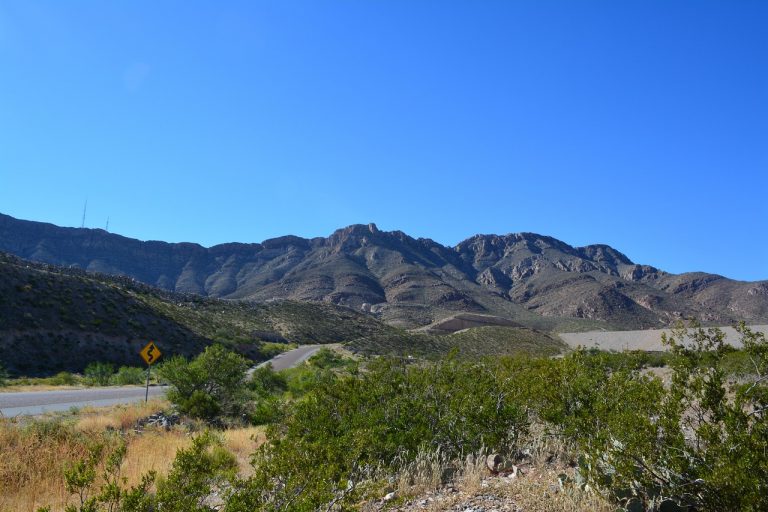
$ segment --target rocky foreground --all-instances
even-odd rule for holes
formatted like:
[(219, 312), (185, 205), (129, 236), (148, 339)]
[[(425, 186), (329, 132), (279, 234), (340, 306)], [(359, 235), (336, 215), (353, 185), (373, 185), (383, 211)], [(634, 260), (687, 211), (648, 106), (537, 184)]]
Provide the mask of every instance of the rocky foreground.
[(367, 504), (362, 510), (370, 512), (385, 510), (399, 512), (431, 511), (494, 512), (572, 512), (588, 510), (599, 512), (616, 510), (607, 501), (587, 488), (580, 488), (571, 484), (574, 472), (572, 468), (566, 467), (559, 463), (534, 466), (527, 464), (508, 468), (501, 471), (494, 471), (483, 465), (466, 467), (462, 475), (449, 484), (433, 489), (394, 491), (375, 502)]

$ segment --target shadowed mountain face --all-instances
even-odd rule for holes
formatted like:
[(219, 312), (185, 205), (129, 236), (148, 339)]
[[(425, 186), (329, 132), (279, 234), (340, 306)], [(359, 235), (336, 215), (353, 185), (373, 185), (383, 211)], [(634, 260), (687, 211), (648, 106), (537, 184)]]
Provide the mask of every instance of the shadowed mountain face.
[(124, 275), (164, 289), (224, 298), (264, 300), (278, 298), (330, 302), (375, 313), (390, 323), (410, 327), (425, 325), (460, 311), (502, 316), (535, 328), (580, 329), (601, 327), (642, 328), (664, 326), (680, 318), (696, 318), (704, 323), (761, 322), (768, 320), (768, 281), (740, 282), (705, 273), (670, 274), (649, 266), (634, 264), (627, 256), (606, 245), (575, 247), (550, 237), (527, 233), (504, 235), (477, 235), (451, 248), (427, 239), (414, 239), (399, 231), (382, 232), (373, 225), (355, 225), (335, 231), (330, 237), (306, 239), (289, 235), (255, 244), (228, 243), (208, 248), (189, 243), (142, 242), (96, 229), (62, 228), (49, 224), (19, 220), (0, 214), (0, 249), (27, 259), (110, 274)]

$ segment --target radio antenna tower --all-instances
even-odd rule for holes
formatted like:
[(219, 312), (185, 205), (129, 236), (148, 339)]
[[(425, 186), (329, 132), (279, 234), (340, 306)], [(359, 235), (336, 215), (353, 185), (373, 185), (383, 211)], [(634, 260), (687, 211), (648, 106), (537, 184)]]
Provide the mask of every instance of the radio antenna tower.
[(85, 224), (86, 215), (87, 205), (87, 200), (86, 198), (84, 205), (83, 213), (82, 217), (81, 228), (84, 228)]
[(106, 224), (105, 231), (109, 232), (109, 215), (106, 222)]

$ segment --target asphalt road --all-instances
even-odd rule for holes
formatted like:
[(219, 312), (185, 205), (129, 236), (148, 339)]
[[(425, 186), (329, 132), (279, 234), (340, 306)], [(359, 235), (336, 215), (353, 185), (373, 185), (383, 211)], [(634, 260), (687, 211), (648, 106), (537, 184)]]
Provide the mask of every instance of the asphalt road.
[[(135, 402), (144, 400), (145, 394), (145, 387), (130, 386), (130, 387), (90, 388), (56, 391), (12, 392), (0, 393), (0, 414), (5, 417), (10, 417), (22, 415), (37, 415), (49, 412), (57, 412), (66, 411), (74, 407), (92, 406), (96, 407)], [(165, 387), (151, 386), (149, 390), (149, 397), (161, 396), (165, 394)]]
[[(58, 391), (4, 392), (0, 393), (0, 416), (9, 417), (24, 415), (38, 415), (50, 412), (59, 412), (66, 411), (74, 407), (79, 407), (91, 406), (96, 407), (137, 402), (144, 400), (145, 394), (145, 387), (128, 386), (124, 387), (94, 388), (75, 389)], [(280, 370), (293, 367), (303, 362), (319, 350), (324, 345), (306, 345), (278, 355), (270, 361), (274, 370)], [(151, 386), (149, 390), (149, 397), (156, 397), (165, 395), (165, 387)], [(250, 369), (249, 374), (254, 370)]]
[(304, 345), (292, 350), (279, 354), (269, 361), (259, 365), (259, 367), (271, 363), (273, 370), (277, 371), (294, 367), (308, 359), (323, 347), (329, 345)]

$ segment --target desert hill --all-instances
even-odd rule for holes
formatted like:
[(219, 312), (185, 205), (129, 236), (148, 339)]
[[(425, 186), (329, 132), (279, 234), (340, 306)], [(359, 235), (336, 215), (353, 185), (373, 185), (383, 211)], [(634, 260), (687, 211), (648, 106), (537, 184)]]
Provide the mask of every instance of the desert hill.
[(446, 328), (437, 335), (431, 332), (413, 333), (388, 325), (370, 314), (325, 302), (312, 302), (283, 299), (264, 302), (222, 299), (166, 291), (126, 278), (33, 262), (0, 252), (0, 364), (15, 375), (49, 375), (63, 370), (80, 372), (88, 364), (95, 361), (134, 366), (143, 364), (137, 354), (146, 341), (155, 340), (167, 360), (172, 355), (194, 356), (211, 343), (220, 343), (255, 361), (261, 361), (297, 344), (342, 343), (353, 351), (370, 355), (381, 354), (435, 358), (456, 350), (465, 357), (520, 353), (550, 355), (562, 352), (566, 347), (563, 342), (546, 333), (509, 324), (485, 323), (480, 328), (455, 332)]
[(344, 343), (363, 336), (378, 336), (384, 338), (393, 333), (399, 336), (401, 332), (363, 313), (328, 303), (308, 303), (286, 300), (257, 303), (225, 300), (163, 291), (132, 280), (31, 262), (0, 252), (0, 363), (14, 374), (34, 375), (54, 373), (59, 370), (80, 371), (90, 362), (98, 361), (137, 366), (142, 363), (136, 354), (148, 340), (155, 340), (167, 358), (173, 355), (193, 356), (213, 342), (221, 343), (255, 361), (267, 359), (292, 343)]

